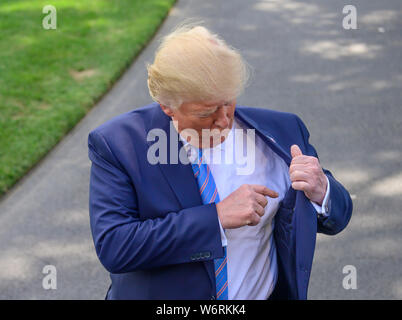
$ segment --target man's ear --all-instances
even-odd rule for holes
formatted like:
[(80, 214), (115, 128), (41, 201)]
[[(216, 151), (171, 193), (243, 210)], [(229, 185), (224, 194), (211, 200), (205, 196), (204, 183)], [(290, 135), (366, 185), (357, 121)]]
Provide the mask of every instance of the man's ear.
[(170, 117), (172, 117), (174, 114), (172, 110), (169, 106), (167, 106), (160, 104), (161, 108), (164, 113)]

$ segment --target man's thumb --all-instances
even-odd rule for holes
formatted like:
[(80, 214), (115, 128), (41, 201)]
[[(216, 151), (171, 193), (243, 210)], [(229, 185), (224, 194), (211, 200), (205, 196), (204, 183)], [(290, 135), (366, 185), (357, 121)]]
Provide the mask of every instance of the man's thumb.
[(292, 145), (291, 148), (291, 155), (293, 159), (294, 157), (303, 155), (301, 149), (297, 146), (299, 145)]

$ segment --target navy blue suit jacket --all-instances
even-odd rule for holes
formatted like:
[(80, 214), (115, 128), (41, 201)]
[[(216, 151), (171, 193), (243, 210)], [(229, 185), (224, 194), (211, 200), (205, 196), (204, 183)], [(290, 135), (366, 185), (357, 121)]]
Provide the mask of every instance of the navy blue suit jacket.
[[(92, 162), (91, 170), (89, 208), (91, 230), (97, 255), (102, 264), (110, 273), (112, 283), (107, 293), (106, 299), (215, 299), (215, 283), (213, 259), (223, 257), (218, 218), (215, 203), (203, 205), (195, 178), (190, 164), (150, 164), (147, 160), (148, 147), (154, 142), (147, 142), (147, 134), (151, 129), (159, 128), (167, 132), (168, 158), (170, 149), (169, 126), (170, 117), (166, 116), (156, 102), (147, 106), (119, 115), (90, 132), (88, 139), (89, 157)], [(330, 171), (323, 169), (330, 182), (330, 201), (329, 216), (321, 219), (303, 192), (289, 188), (276, 214), (274, 233), (278, 258), (278, 281), (272, 297), (276, 299), (306, 299), (315, 246), (317, 232), (333, 235), (344, 229), (351, 218), (352, 202), (348, 192), (332, 175)], [(306, 155), (317, 156), (315, 149), (308, 142), (309, 134), (303, 122), (294, 114), (264, 109), (236, 106), (235, 115), (251, 128), (289, 165), (291, 161), (290, 146), (296, 143)], [(180, 142), (172, 148), (182, 148)]]

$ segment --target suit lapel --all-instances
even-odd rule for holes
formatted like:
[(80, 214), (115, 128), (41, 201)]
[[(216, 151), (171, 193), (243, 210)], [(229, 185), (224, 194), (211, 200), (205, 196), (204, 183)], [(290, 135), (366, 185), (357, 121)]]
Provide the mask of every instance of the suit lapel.
[(295, 207), (296, 229), (296, 274), (298, 293), (299, 299), (307, 299), (306, 295), (313, 259), (316, 241), (317, 225), (316, 211), (309, 200), (300, 190), (297, 194)]
[[(175, 152), (179, 153), (183, 146), (182, 142), (178, 138), (178, 134), (176, 130), (170, 126), (171, 118), (166, 115), (161, 109), (159, 105), (157, 106), (150, 124), (149, 130), (159, 128), (163, 130), (167, 136), (167, 164), (157, 163), (160, 169), (170, 185), (172, 190), (182, 207), (183, 208), (189, 208), (202, 205), (203, 203), (199, 192), (199, 188), (192, 169), (191, 164), (182, 164), (179, 160), (172, 164), (170, 162), (171, 157), (171, 152)], [(215, 286), (215, 275), (214, 264), (212, 260), (203, 262), (205, 268), (207, 272), (213, 287)], [(150, 145), (154, 142), (147, 142)]]
[(271, 149), (283, 159), (289, 167), (291, 162), (291, 157), (289, 153), (282, 148), (276, 141), (277, 141), (266, 129), (262, 128), (251, 118), (246, 114), (244, 109), (237, 107), (235, 111), (235, 116), (236, 116), (252, 129), (255, 129), (257, 133), (268, 145)]
[[(167, 140), (167, 164), (158, 163), (159, 167), (169, 183), (173, 191), (182, 207), (185, 208), (202, 205), (202, 200), (199, 193), (198, 187), (192, 169), (191, 164), (183, 164), (178, 160), (171, 164), (171, 152), (175, 152), (177, 156), (183, 145), (181, 141), (179, 141), (177, 132), (174, 128), (170, 128), (170, 118), (163, 112), (158, 105), (152, 118), (149, 130), (156, 129), (161, 129), (166, 134)], [(147, 143), (151, 145), (155, 142), (151, 141)], [(174, 154), (173, 157), (177, 157)]]

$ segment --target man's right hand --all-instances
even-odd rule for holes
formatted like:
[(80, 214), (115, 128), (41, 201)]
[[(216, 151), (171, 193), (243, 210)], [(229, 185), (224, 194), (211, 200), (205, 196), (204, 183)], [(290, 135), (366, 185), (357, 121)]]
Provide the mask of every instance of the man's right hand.
[(223, 229), (235, 229), (247, 225), (254, 226), (258, 224), (265, 212), (265, 208), (268, 202), (266, 196), (273, 198), (278, 198), (278, 193), (262, 185), (254, 185), (244, 184), (233, 192), (223, 200), (216, 204), (219, 219)]

